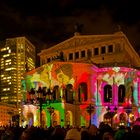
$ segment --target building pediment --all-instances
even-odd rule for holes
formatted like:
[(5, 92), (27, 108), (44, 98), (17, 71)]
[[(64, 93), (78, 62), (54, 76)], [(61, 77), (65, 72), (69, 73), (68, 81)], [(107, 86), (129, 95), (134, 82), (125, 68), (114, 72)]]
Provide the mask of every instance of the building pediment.
[(42, 50), (40, 54), (41, 54), (47, 51), (47, 53), (49, 53), (56, 50), (59, 51), (65, 50), (66, 48), (66, 50), (72, 48), (78, 47), (81, 46), (81, 47), (86, 45), (87, 46), (91, 45), (105, 42), (110, 41), (121, 39), (123, 39), (121, 38), (125, 35), (121, 32), (120, 33), (103, 35), (77, 35), (70, 38), (64, 41), (49, 48), (44, 50)]
[[(79, 34), (72, 37), (49, 48), (43, 50), (38, 54), (42, 60), (47, 62), (49, 62), (47, 60), (43, 60), (43, 59), (47, 59), (50, 58), (50, 61), (55, 60), (53, 59), (58, 57), (56, 56), (59, 56), (61, 52), (64, 54), (65, 59), (62, 61), (69, 60), (69, 54), (72, 53), (74, 54), (71, 54), (75, 57), (76, 54), (74, 53), (78, 53), (79, 57), (78, 55), (79, 58), (81, 54), (81, 51), (85, 51), (85, 55), (88, 60), (89, 58), (88, 59), (89, 56), (88, 51), (90, 51), (92, 56), (92, 61), (97, 63), (100, 64), (111, 65), (114, 63), (121, 64), (120, 66), (124, 64), (126, 65), (124, 66), (135, 67), (140, 68), (140, 60), (139, 56), (123, 32), (117, 32), (113, 34), (97, 35), (79, 35)], [(98, 55), (94, 56), (94, 52), (97, 47), (98, 51)], [(73, 58), (72, 62), (73, 61), (82, 61), (83, 59), (80, 60)], [(110, 53), (109, 50), (109, 46), (112, 46), (112, 50)], [(104, 53), (102, 51), (103, 47), (105, 48)], [(125, 59), (126, 57), (127, 59), (127, 60)]]

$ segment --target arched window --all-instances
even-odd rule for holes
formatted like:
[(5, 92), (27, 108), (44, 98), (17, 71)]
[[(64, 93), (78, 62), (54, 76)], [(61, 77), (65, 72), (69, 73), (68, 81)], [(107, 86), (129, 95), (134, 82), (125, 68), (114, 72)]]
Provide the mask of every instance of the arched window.
[(65, 94), (66, 98), (66, 102), (69, 103), (73, 103), (73, 88), (72, 84), (68, 84), (66, 87)]
[(54, 85), (53, 92), (53, 99), (56, 100), (60, 100), (61, 97), (60, 96), (59, 86), (57, 84), (55, 87)]
[(66, 125), (70, 125), (70, 113), (68, 111), (66, 114)]
[(52, 116), (52, 123), (53, 127), (57, 126), (57, 120), (58, 118), (56, 113), (53, 113)]
[(29, 126), (33, 126), (34, 122), (34, 116), (32, 112), (28, 112), (27, 117), (28, 124)]
[(111, 103), (112, 101), (112, 89), (111, 85), (108, 85), (104, 86), (104, 102), (107, 103)]
[(125, 92), (125, 86), (123, 85), (119, 85), (118, 92), (118, 101), (119, 103), (123, 103), (124, 102), (125, 94), (126, 90)]
[(80, 101), (78, 102), (87, 101), (87, 83), (83, 82), (79, 84), (78, 91), (78, 101)]
[(73, 117), (72, 119), (73, 114), (72, 116), (72, 111), (67, 111), (66, 114), (65, 118), (66, 124), (68, 127), (69, 125), (72, 126), (73, 122)]

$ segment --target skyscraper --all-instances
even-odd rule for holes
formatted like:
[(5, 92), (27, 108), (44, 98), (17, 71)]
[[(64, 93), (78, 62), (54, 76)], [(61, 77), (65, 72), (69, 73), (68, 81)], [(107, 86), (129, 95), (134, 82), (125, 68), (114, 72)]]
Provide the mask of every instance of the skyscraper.
[(31, 70), (35, 68), (35, 46), (25, 37), (16, 37), (14, 38), (9, 38), (4, 41), (3, 40), (0, 44), (0, 98), (1, 102), (3, 102), (9, 104), (13, 104), (20, 108), (22, 96), (21, 91), (21, 79), (23, 78), (23, 74), (26, 72)]

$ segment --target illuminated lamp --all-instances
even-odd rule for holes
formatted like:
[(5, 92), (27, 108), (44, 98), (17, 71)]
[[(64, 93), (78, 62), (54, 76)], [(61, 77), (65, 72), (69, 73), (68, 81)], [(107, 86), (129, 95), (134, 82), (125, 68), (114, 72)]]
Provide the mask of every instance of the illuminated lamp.
[[(44, 104), (48, 104), (46, 105), (50, 104), (50, 103), (52, 99), (52, 94), (49, 88), (48, 91), (46, 87), (41, 88), (43, 87), (39, 87), (37, 91), (36, 92), (34, 88), (31, 88), (30, 93), (29, 91), (31, 103), (34, 104), (39, 104), (40, 112), (40, 127), (42, 127), (42, 105)], [(47, 101), (46, 98), (46, 97), (48, 97)]]

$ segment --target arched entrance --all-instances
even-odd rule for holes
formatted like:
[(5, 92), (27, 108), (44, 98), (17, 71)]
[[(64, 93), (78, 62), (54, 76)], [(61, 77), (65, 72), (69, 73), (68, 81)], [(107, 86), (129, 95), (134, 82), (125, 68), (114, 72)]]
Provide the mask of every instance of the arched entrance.
[(122, 125), (126, 126), (127, 124), (127, 120), (128, 118), (126, 114), (125, 113), (121, 113), (119, 116), (120, 124), (118, 125)]
[(34, 117), (32, 112), (29, 112), (27, 115), (27, 122), (29, 126), (33, 126), (34, 124)]
[(112, 116), (110, 112), (108, 112), (104, 114), (104, 123), (109, 125), (112, 126)]
[(43, 110), (42, 112), (42, 127), (45, 128), (46, 126), (46, 114)]
[(54, 127), (58, 125), (60, 125), (60, 115), (59, 111), (54, 111), (54, 112), (51, 117), (52, 119), (52, 126)]
[(51, 117), (52, 117), (52, 125), (53, 127), (57, 126), (57, 114), (54, 112)]
[(66, 114), (66, 120), (65, 118), (66, 122), (66, 126), (72, 126), (73, 125), (73, 121), (72, 112), (71, 111), (67, 111)]
[(119, 124), (119, 115), (117, 114), (115, 114), (112, 119), (112, 126), (113, 128), (117, 128)]

